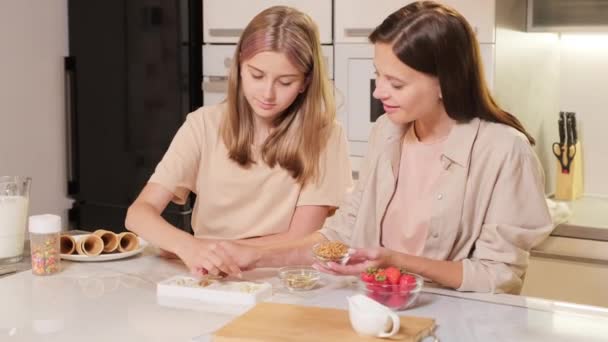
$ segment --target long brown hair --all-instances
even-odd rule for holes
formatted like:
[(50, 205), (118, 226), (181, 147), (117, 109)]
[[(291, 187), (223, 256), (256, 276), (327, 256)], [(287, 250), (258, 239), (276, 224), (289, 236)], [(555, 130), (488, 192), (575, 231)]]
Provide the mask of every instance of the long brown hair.
[(467, 121), (475, 117), (511, 126), (525, 135), (533, 146), (535, 140), (525, 129), (520, 121), (513, 115), (500, 108), (492, 97), (485, 81), (478, 43), (474, 32), (470, 25), (462, 15), (452, 8), (433, 1), (419, 1), (410, 4), (389, 15), (372, 33), (368, 39), (373, 43), (385, 43), (392, 44), (392, 50), (402, 63), (418, 71), (438, 78), (440, 84), (443, 104), (449, 116), (456, 121)]
[(240, 76), (240, 67), (242, 62), (260, 52), (269, 51), (284, 53), (292, 64), (305, 75), (307, 85), (305, 90), (297, 96), (293, 103), (273, 122), (273, 130), (263, 144), (261, 151), (262, 160), (272, 168), (277, 164), (288, 171), (302, 186), (308, 181), (317, 177), (321, 152), (326, 145), (336, 116), (334, 99), (324, 65), (317, 26), (309, 16), (293, 8), (282, 6), (275, 6), (262, 11), (252, 19), (243, 32), (238, 43), (229, 75), (227, 103), (227, 112), (222, 121), (221, 136), (228, 149), (230, 158), (242, 166), (247, 167), (256, 162), (252, 155), (252, 147), (254, 140), (254, 124), (253, 111), (243, 94)]

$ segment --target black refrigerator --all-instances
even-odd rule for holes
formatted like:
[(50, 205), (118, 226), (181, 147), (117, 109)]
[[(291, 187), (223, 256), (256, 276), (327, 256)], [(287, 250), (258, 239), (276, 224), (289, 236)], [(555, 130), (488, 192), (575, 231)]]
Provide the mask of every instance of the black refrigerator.
[[(202, 105), (201, 83), (202, 79), (202, 12), (200, 0), (109, 0), (100, 1), (68, 0), (69, 56), (65, 58), (67, 141), (68, 167), (68, 193), (75, 201), (69, 212), (70, 228), (90, 230), (103, 228), (117, 232), (125, 230), (124, 221), (127, 209), (139, 193), (153, 172), (187, 114)], [(191, 199), (184, 206), (171, 203), (163, 213), (165, 219), (184, 230), (190, 231)]]

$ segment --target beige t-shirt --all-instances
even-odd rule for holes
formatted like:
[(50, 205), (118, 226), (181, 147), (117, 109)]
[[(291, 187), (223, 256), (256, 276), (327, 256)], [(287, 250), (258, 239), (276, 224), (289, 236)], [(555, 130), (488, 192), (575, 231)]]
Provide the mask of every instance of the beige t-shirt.
[(304, 205), (314, 205), (338, 207), (348, 189), (352, 185), (351, 171), (346, 138), (340, 125), (335, 123), (327, 146), (322, 154), (319, 167), (320, 175), (315, 183), (309, 182), (303, 189), (291, 176), (288, 172), (277, 165), (271, 168), (261, 160), (245, 169), (228, 157), (228, 151), (219, 134), (220, 123), (225, 109), (224, 104), (203, 107), (188, 115), (187, 120), (178, 131), (166, 153), (149, 181), (160, 185), (175, 194), (174, 203), (183, 204), (191, 190), (197, 195), (192, 218), (192, 227), (196, 237), (216, 239), (237, 239), (268, 235), (287, 231), (296, 207)]
[(445, 139), (434, 143), (424, 143), (419, 141), (415, 134), (413, 129), (409, 129), (404, 136), (396, 188), (395, 192), (387, 208), (381, 229), (381, 235), (383, 246), (399, 252), (414, 255), (421, 255), (424, 249), (430, 225), (431, 218), (433, 211), (435, 195), (442, 171), (441, 158), (444, 149)]

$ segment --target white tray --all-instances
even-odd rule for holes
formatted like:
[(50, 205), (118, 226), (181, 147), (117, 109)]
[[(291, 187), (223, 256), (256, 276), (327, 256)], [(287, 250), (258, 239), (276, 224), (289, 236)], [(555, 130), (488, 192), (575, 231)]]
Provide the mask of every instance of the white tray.
[[(101, 254), (97, 256), (93, 256), (81, 255), (74, 252), (74, 254), (60, 254), (61, 259), (64, 260), (76, 261), (85, 262), (97, 262), (115, 260), (127, 258), (142, 252), (148, 244), (147, 241), (143, 240), (142, 238), (138, 237), (139, 242), (139, 246), (137, 249), (127, 252), (117, 253), (113, 253)], [(77, 240), (77, 241), (92, 234), (83, 234), (79, 235), (74, 235), (73, 238)]]
[[(180, 275), (162, 281), (157, 284), (157, 296), (177, 297), (194, 299), (212, 303), (220, 303), (234, 305), (253, 305), (272, 296), (272, 287), (269, 283), (265, 283), (245, 281), (219, 280), (205, 277), (200, 279), (184, 275)], [(211, 283), (203, 287), (199, 284), (206, 281)]]

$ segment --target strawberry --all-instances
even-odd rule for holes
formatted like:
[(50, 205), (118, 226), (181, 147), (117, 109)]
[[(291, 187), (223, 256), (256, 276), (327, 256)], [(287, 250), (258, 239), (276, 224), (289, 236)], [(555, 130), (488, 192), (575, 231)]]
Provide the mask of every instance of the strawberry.
[(401, 276), (401, 273), (399, 269), (393, 266), (389, 267), (385, 269), (385, 274), (389, 284), (394, 285), (398, 284)]
[(368, 293), (367, 296), (372, 299), (379, 303), (382, 303), (383, 301), (383, 296), (377, 292), (372, 291)]
[(376, 286), (375, 287), (379, 289), (380, 287), (379, 285), (387, 283), (386, 276), (383, 271), (384, 270), (381, 270), (374, 274), (374, 285), (378, 285)]
[(375, 280), (374, 278), (371, 282), (367, 282), (366, 285), (367, 290), (368, 290), (373, 293), (377, 291), (377, 285)]
[(385, 303), (386, 306), (393, 309), (399, 309), (403, 307), (406, 304), (408, 296), (407, 293), (405, 296), (401, 294), (395, 293), (393, 293), (388, 299)]
[(366, 270), (366, 272), (372, 274), (376, 274), (379, 270), (378, 268), (374, 267), (368, 267)]
[(401, 293), (407, 293), (416, 287), (416, 278), (410, 274), (403, 274), (400, 279), (399, 282), (399, 288)]
[(375, 281), (379, 284), (383, 284), (387, 283), (387, 276), (386, 276), (383, 271), (382, 274), (379, 270), (379, 272), (375, 274)]
[(371, 283), (375, 281), (375, 276), (373, 273), (365, 272), (361, 272), (360, 277), (361, 280), (366, 283)]
[(375, 279), (375, 283), (372, 290), (381, 294), (386, 294), (391, 291), (391, 284), (389, 283), (387, 278), (385, 274), (381, 273), (377, 273)]

